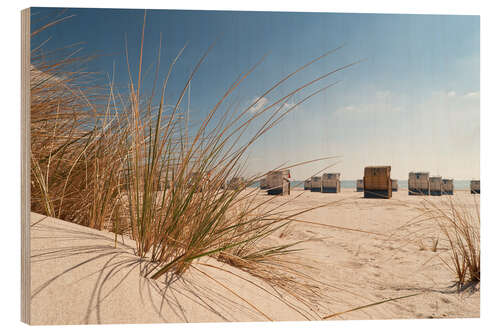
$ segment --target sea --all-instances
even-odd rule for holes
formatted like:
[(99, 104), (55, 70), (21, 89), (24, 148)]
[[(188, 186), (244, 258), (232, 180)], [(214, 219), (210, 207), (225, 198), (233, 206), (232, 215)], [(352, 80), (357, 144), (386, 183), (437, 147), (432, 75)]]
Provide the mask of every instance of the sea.
[[(470, 180), (454, 180), (454, 190), (468, 190), (470, 187)], [(341, 188), (355, 189), (356, 185), (356, 180), (341, 180)], [(292, 188), (299, 188), (303, 187), (304, 181), (294, 180), (290, 182)], [(398, 188), (408, 188), (408, 180), (398, 180)], [(251, 187), (258, 187), (260, 182), (257, 182), (253, 184), (252, 183)]]

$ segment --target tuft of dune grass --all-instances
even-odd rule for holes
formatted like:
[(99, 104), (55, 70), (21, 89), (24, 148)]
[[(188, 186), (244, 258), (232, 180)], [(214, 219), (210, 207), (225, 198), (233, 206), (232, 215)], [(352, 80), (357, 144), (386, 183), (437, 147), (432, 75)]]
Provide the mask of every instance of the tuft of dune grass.
[(115, 215), (120, 181), (118, 175), (109, 171), (119, 168), (125, 136), (106, 102), (106, 95), (102, 88), (96, 84), (95, 75), (84, 71), (84, 67), (91, 57), (78, 57), (78, 50), (71, 47), (47, 51), (42, 48), (34, 47), (31, 52), (31, 194), (31, 210), (36, 212), (74, 222), (94, 228), (101, 229)]
[[(440, 203), (424, 200), (422, 204), (423, 217), (433, 222), (438, 224), (441, 231), (447, 241), (450, 251), (449, 257), (445, 258), (441, 257), (446, 266), (450, 268), (455, 274), (457, 281), (457, 287), (462, 288), (468, 283), (473, 283), (480, 282), (480, 214), (479, 203), (476, 201), (471, 205), (451, 197), (447, 200), (441, 201)], [(437, 246), (437, 241), (436, 239), (433, 251)]]
[(405, 244), (414, 243), (420, 251), (429, 250), (436, 252), (443, 263), (455, 276), (456, 285), (459, 290), (470, 285), (480, 282), (480, 210), (479, 203), (474, 196), (456, 194), (443, 199), (436, 200), (423, 198), (416, 204), (407, 204), (408, 208), (416, 210), (419, 214), (394, 231), (392, 237), (397, 235), (401, 239), (405, 240)]
[[(83, 66), (90, 58), (78, 57), (72, 48), (47, 51), (40, 45), (32, 49), (31, 90), (31, 161), (32, 211), (98, 229), (106, 229), (116, 234), (129, 235), (136, 243), (136, 254), (150, 263), (144, 273), (148, 278), (157, 279), (168, 274), (182, 275), (194, 261), (205, 256), (211, 256), (248, 272), (305, 304), (312, 310), (320, 298), (320, 286), (294, 257), (299, 243), (269, 244), (269, 237), (284, 231), (290, 220), (315, 207), (297, 211), (287, 210), (286, 203), (270, 205), (277, 197), (270, 197), (262, 202), (256, 199), (260, 192), (247, 188), (263, 176), (259, 174), (243, 177), (246, 154), (258, 139), (277, 125), (298, 106), (337, 83), (324, 83), (319, 88), (313, 86), (356, 63), (336, 68), (277, 97), (272, 97), (276, 90), (298, 73), (335, 52), (338, 48), (328, 51), (293, 71), (275, 83), (251, 104), (243, 108), (227, 105), (230, 97), (263, 60), (258, 61), (235, 79), (195, 129), (190, 125), (186, 100), (193, 78), (208, 56), (213, 45), (200, 58), (185, 81), (182, 91), (175, 99), (166, 101), (171, 74), (184, 51), (184, 46), (168, 65), (168, 72), (164, 78), (158, 78), (162, 64), (160, 56), (154, 65), (155, 75), (152, 92), (146, 93), (142, 87), (148, 77), (143, 74), (144, 31), (146, 24), (145, 11), (137, 74), (134, 78), (129, 68), (128, 92), (123, 93), (116, 88), (113, 75), (104, 86), (97, 85), (94, 75), (85, 71)], [(266, 107), (254, 113), (252, 108), (264, 98), (271, 100)], [(306, 95), (292, 106), (289, 102), (300, 92)], [(232, 179), (238, 179), (238, 186), (227, 186)], [(50, 22), (43, 29), (53, 26)]]

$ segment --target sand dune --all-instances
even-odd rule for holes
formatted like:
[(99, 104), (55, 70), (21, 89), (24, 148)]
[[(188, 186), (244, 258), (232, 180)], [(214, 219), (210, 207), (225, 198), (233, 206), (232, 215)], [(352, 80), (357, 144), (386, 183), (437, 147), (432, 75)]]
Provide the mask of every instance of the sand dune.
[[(304, 193), (294, 200), (303, 191), (293, 190), (291, 197), (278, 197), (275, 204), (293, 199), (290, 207), (301, 208), (332, 201), (332, 205), (308, 213), (298, 218), (303, 222), (296, 221), (283, 233), (273, 236), (272, 241), (281, 242), (306, 239), (310, 242), (301, 244), (303, 261), (316, 269), (314, 276), (325, 283), (322, 289), (322, 300), (315, 309), (309, 309), (293, 300), (281, 301), (274, 290), (258, 279), (229, 265), (208, 257), (198, 261), (180, 278), (171, 277), (156, 281), (140, 277), (145, 265), (134, 253), (134, 241), (119, 237), (115, 247), (115, 234), (91, 229), (34, 213), (31, 214), (31, 296), (31, 324), (150, 323), (159, 322), (265, 321), (270, 320), (309, 320), (390, 298), (414, 294), (419, 295), (354, 311), (335, 317), (335, 319), (365, 319), (478, 317), (480, 297), (477, 284), (460, 293), (453, 286), (454, 276), (439, 257), (446, 258), (448, 251), (444, 239), (439, 243), (436, 253), (430, 249), (431, 240), (439, 234), (437, 225), (407, 225), (418, 213), (415, 209), (422, 197), (409, 197), (405, 191), (395, 192), (392, 200), (363, 199), (361, 194), (348, 189), (339, 194)], [(468, 203), (473, 203), (473, 196), (464, 192), (459, 192), (454, 196)], [(446, 197), (426, 197), (426, 200), (446, 200)]]

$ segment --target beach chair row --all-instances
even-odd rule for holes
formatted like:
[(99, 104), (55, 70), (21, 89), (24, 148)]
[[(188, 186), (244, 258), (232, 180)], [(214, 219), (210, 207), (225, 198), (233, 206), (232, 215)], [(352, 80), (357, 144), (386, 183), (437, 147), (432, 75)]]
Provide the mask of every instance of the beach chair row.
[[(384, 198), (388, 199), (392, 197), (392, 193), (398, 191), (398, 180), (390, 178), (391, 166), (367, 166), (364, 170), (364, 178), (356, 180), (356, 192), (364, 192), (364, 198)], [(430, 176), (429, 172), (409, 172), (408, 179), (408, 195), (428, 195), (437, 196), (454, 194), (454, 179), (444, 178), (440, 176)], [(269, 172), (265, 177), (260, 180), (260, 189), (266, 190), (269, 195), (285, 195), (290, 194), (290, 169), (273, 171)], [(321, 176), (314, 176), (304, 181), (304, 190), (308, 190), (312, 192), (331, 193), (341, 193), (341, 188), (340, 173), (325, 173)], [(472, 194), (480, 194), (480, 180), (471, 180), (470, 185), (470, 190)]]

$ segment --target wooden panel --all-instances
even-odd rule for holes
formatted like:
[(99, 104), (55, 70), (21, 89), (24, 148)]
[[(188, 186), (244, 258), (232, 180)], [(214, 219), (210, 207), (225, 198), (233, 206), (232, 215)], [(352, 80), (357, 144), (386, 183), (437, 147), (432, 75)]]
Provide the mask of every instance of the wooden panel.
[(21, 321), (25, 323), (29, 324), (31, 320), (31, 295), (30, 242), (30, 214), (31, 200), (30, 181), (31, 177), (30, 156), (30, 115), (31, 111), (30, 70), (30, 8), (21, 11), (21, 248)]

